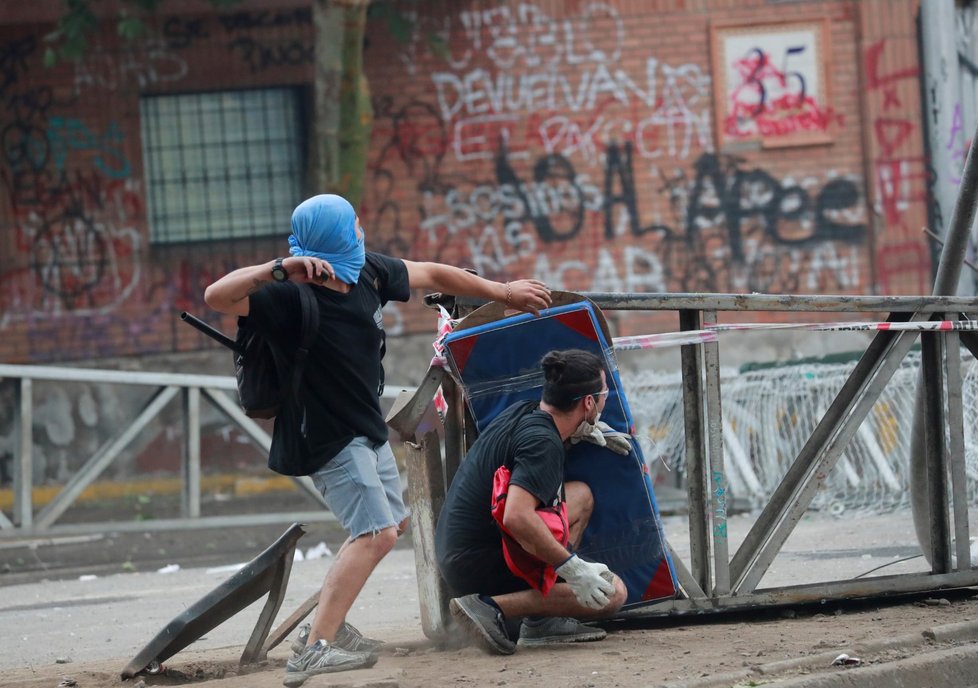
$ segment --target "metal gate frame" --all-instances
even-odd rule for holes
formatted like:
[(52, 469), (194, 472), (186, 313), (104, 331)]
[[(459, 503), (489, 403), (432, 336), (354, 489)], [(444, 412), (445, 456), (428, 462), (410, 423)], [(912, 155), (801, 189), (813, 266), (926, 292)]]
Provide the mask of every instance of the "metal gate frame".
[[(629, 609), (618, 615), (624, 617), (673, 615), (931, 591), (978, 584), (978, 569), (971, 566), (962, 409), (961, 345), (978, 357), (978, 334), (967, 331), (880, 331), (876, 333), (739, 547), (730, 555), (727, 531), (727, 481), (723, 450), (719, 341), (681, 346), (690, 547), (689, 567), (672, 552), (676, 572), (684, 597)], [(931, 511), (930, 573), (902, 574), (760, 589), (758, 584), (852, 438), (917, 338), (921, 339), (926, 427), (927, 502)], [(978, 299), (944, 296), (828, 296), (820, 295), (583, 293), (606, 311), (678, 311), (681, 330), (695, 330), (716, 322), (718, 314), (767, 312), (873, 314), (888, 313), (888, 321), (956, 320), (978, 312)], [(446, 416), (444, 453), (437, 450), (438, 436), (431, 431), (414, 446), (408, 481), (424, 485), (414, 504), (415, 549), (424, 632), (433, 639), (450, 633), (446, 591), (434, 564), (433, 529), (447, 487), (474, 436), (459, 389), (446, 374), (442, 383), (450, 407)], [(952, 518), (957, 560), (952, 564), (951, 548)], [(472, 303), (458, 298), (456, 305), (463, 314)], [(418, 409), (431, 398), (412, 401)]]
[[(201, 397), (208, 401), (241, 429), (259, 447), (267, 451), (271, 443), (269, 433), (244, 413), (228, 392), (236, 393), (236, 382), (233, 376), (138, 372), (43, 366), (0, 364), (0, 380), (13, 379), (15, 386), (15, 442), (13, 465), (13, 515), (9, 518), (0, 510), (0, 539), (114, 531), (158, 531), (278, 523), (335, 521), (335, 517), (326, 507), (323, 499), (309, 477), (292, 478), (300, 490), (323, 509), (299, 512), (216, 516), (201, 516), (200, 504), (201, 490)], [(124, 385), (149, 387), (155, 390), (129, 424), (122, 426), (117, 434), (102, 444), (83, 464), (52, 501), (36, 514), (32, 503), (34, 381)], [(184, 445), (181, 463), (181, 518), (75, 524), (57, 524), (58, 520), (92, 482), (177, 398), (180, 399), (184, 431)]]

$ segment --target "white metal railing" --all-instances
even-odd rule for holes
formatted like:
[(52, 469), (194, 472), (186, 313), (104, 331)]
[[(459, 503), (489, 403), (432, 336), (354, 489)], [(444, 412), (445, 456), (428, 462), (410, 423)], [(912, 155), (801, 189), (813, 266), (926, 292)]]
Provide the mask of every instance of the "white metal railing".
[[(60, 367), (0, 364), (0, 379), (13, 381), (15, 389), (13, 472), (13, 508), (10, 517), (0, 510), (0, 538), (66, 532), (105, 531), (106, 523), (58, 524), (58, 520), (79, 497), (126, 449), (178, 397), (181, 405), (184, 437), (181, 461), (181, 510), (179, 518), (110, 523), (113, 530), (167, 530), (179, 528), (219, 527), (232, 524), (250, 524), (304, 521), (311, 522), (335, 520), (309, 477), (292, 478), (301, 490), (323, 507), (316, 511), (201, 517), (201, 397), (237, 425), (259, 448), (268, 451), (272, 438), (259, 424), (244, 414), (233, 397), (236, 391), (235, 377), (178, 373), (138, 372)], [(54, 498), (36, 513), (33, 501), (34, 473), (34, 437), (35, 382), (104, 384), (148, 387), (154, 390), (135, 417), (87, 458)], [(394, 392), (384, 395), (393, 399)]]

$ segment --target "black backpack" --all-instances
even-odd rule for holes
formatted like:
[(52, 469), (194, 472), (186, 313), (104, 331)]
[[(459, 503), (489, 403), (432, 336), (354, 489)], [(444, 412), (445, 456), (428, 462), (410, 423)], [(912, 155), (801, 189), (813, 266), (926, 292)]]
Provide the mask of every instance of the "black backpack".
[(288, 393), (294, 401), (299, 402), (304, 365), (319, 328), (319, 310), (317, 302), (309, 286), (302, 283), (296, 283), (299, 295), (301, 316), (300, 335), (296, 350), (291, 357), (278, 346), (273, 344), (249, 326), (246, 317), (239, 317), (234, 356), (234, 365), (240, 404), (248, 417), (263, 419), (275, 418)]
[(181, 312), (181, 319), (233, 351), (239, 402), (246, 415), (252, 418), (269, 419), (278, 415), (282, 405), (290, 398), (301, 406), (300, 391), (305, 362), (319, 328), (319, 310), (317, 301), (309, 285), (296, 283), (300, 301), (301, 320), (299, 341), (293, 355), (272, 343), (249, 326), (246, 317), (238, 317), (238, 329), (234, 340), (189, 313)]

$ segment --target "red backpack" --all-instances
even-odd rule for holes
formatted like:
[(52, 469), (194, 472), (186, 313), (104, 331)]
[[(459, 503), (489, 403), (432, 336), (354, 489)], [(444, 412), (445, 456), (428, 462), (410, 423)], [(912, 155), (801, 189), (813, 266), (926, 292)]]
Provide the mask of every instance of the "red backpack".
[[(555, 583), (557, 578), (554, 567), (544, 562), (524, 549), (502, 524), (511, 475), (510, 469), (503, 465), (494, 474), (491, 509), (491, 513), (501, 532), (504, 558), (508, 567), (513, 573), (546, 596)], [(547, 526), (555, 538), (562, 546), (567, 547), (569, 539), (566, 503), (562, 500), (557, 506), (543, 507), (536, 509), (537, 514)]]

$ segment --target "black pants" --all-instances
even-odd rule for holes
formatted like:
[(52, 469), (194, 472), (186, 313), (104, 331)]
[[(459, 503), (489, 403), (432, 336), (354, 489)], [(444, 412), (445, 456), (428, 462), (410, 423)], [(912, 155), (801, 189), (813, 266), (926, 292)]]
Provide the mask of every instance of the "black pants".
[(462, 596), (475, 593), (490, 595), (498, 595), (531, 589), (529, 585), (510, 571), (503, 556), (501, 541), (498, 547), (489, 547), (471, 548), (463, 552), (453, 553), (443, 557), (439, 555), (438, 564), (441, 575), (455, 596)]

